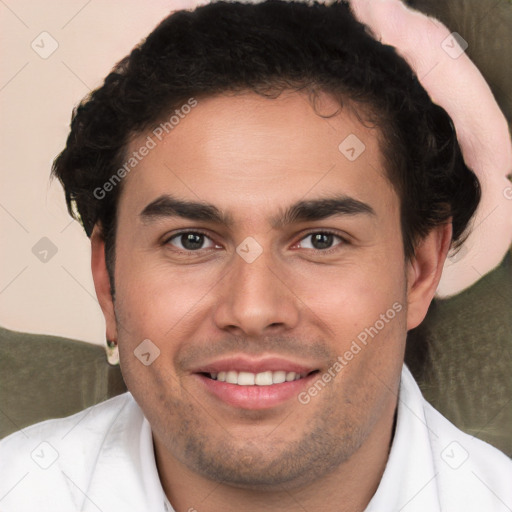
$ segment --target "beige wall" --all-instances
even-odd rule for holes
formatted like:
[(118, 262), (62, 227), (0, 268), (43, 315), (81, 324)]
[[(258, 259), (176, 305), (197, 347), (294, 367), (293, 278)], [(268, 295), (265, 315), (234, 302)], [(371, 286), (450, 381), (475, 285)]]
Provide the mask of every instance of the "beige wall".
[[(123, 57), (163, 18), (173, 9), (189, 7), (193, 2), (182, 0), (122, 0), (31, 1), (27, 0), (10, 0), (0, 3), (0, 38), (2, 62), (0, 69), (0, 184), (0, 325), (14, 330), (62, 335), (100, 344), (104, 343), (104, 321), (96, 299), (90, 269), (90, 252), (89, 241), (80, 225), (67, 215), (62, 188), (58, 182), (49, 180), (52, 159), (64, 148), (72, 109), (89, 90), (98, 86), (114, 64)], [(48, 55), (57, 43), (56, 51)], [(52, 257), (52, 247), (57, 251)]]

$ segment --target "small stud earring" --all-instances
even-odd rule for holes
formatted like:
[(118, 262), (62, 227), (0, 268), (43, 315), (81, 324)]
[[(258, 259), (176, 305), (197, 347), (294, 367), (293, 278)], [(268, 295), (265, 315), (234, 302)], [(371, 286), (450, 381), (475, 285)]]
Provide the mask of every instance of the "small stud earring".
[(107, 344), (106, 351), (107, 360), (108, 364), (112, 365), (113, 366), (119, 365), (119, 354), (118, 350), (117, 341), (113, 340), (109, 340), (107, 337), (106, 344)]

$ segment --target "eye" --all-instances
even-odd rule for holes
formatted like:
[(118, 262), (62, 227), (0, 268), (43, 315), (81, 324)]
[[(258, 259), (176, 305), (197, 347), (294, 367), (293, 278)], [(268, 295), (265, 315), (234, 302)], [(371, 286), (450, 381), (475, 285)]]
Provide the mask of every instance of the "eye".
[[(183, 251), (198, 251), (198, 250), (216, 247), (216, 245), (205, 233), (194, 231), (189, 231), (187, 232), (181, 232), (174, 235), (167, 239), (164, 243), (172, 245)], [(204, 242), (209, 240), (210, 244), (208, 247), (204, 247)]]
[[(345, 239), (338, 235), (329, 231), (316, 231), (308, 234), (299, 242), (303, 248), (321, 251), (324, 252), (332, 252), (328, 249), (336, 250), (336, 246), (346, 243)], [(333, 243), (335, 239), (338, 239), (341, 243), (336, 244), (333, 249)], [(308, 239), (312, 241), (304, 243), (303, 242)]]

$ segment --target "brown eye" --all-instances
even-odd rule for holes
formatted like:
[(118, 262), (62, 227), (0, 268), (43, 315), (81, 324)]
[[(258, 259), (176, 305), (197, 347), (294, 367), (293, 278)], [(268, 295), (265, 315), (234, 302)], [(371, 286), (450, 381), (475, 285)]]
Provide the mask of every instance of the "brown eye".
[[(166, 243), (174, 246), (181, 250), (188, 251), (196, 251), (201, 249), (213, 247), (214, 243), (204, 234), (199, 232), (194, 232), (182, 232), (172, 236), (168, 239)], [(209, 241), (211, 245), (208, 247), (204, 247), (205, 241)]]
[[(310, 233), (303, 238), (300, 243), (303, 248), (323, 251), (324, 250), (333, 248), (333, 245), (333, 244), (337, 238), (342, 243), (346, 241), (339, 236), (333, 233), (324, 231)], [(339, 244), (334, 244), (334, 248), (335, 247), (342, 244), (338, 243)], [(304, 241), (310, 239), (310, 242), (306, 242), (304, 245)]]

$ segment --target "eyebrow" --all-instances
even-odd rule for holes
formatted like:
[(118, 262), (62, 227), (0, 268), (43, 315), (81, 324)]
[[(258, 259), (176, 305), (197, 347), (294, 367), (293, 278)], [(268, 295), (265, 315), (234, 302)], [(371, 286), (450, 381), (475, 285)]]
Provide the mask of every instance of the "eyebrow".
[[(298, 222), (323, 220), (333, 216), (344, 215), (352, 216), (361, 214), (375, 216), (376, 214), (373, 208), (369, 205), (356, 199), (342, 195), (338, 196), (307, 200), (302, 200), (293, 204), (285, 210), (281, 209), (277, 215), (270, 218), (270, 224), (276, 229)], [(176, 217), (197, 221), (210, 222), (230, 227), (234, 225), (234, 219), (230, 214), (222, 211), (214, 205), (206, 202), (193, 202), (178, 199), (166, 193), (150, 203), (140, 212), (139, 216), (144, 224), (149, 224), (160, 219)]]

